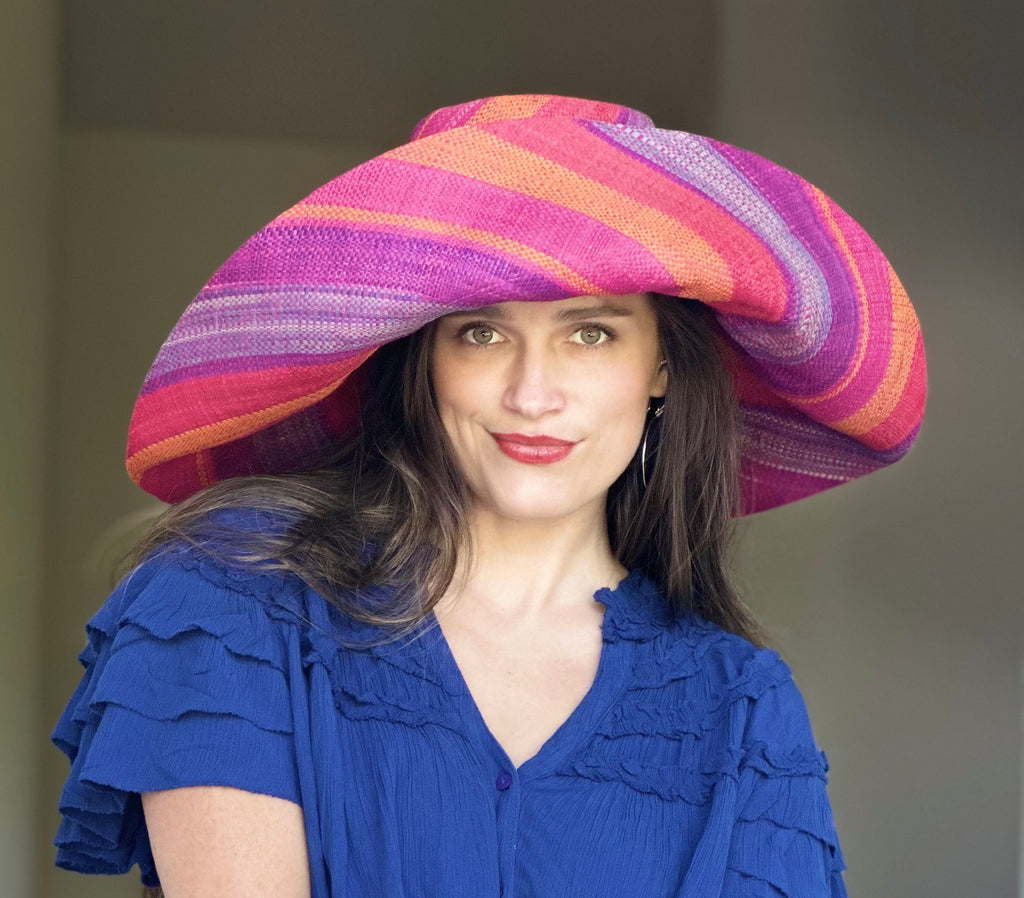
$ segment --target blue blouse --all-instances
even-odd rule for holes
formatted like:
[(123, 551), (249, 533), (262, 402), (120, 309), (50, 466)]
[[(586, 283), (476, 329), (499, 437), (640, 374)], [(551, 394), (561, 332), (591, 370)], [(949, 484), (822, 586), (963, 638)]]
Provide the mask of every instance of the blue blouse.
[(693, 616), (670, 620), (658, 590), (638, 572), (594, 596), (605, 607), (602, 652), (595, 682), (580, 704), (535, 756), (516, 769), (488, 731), (438, 626), (424, 626), (413, 639), (370, 645), (383, 631), (349, 619), (291, 574), (231, 568), (195, 552), (176, 547), (146, 562), (123, 581), (89, 624), (83, 679), (53, 736), (71, 760), (58, 837), (58, 865), (82, 872), (121, 873), (138, 864), (145, 884), (157, 884), (139, 793), (193, 785), (227, 785), (296, 802), (303, 807), (313, 896), (442, 898), (495, 896), (619, 898), (626, 896), (837, 898), (844, 895), (843, 865), (826, 793), (826, 760), (815, 746), (803, 701), (780, 657)]

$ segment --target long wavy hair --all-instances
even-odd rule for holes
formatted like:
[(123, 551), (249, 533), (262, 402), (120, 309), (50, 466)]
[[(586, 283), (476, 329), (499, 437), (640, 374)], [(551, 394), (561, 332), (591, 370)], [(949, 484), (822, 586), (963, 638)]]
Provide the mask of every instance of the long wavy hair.
[[(232, 563), (291, 571), (353, 618), (383, 626), (397, 637), (412, 630), (424, 620), (452, 582), (461, 553), (473, 551), (467, 524), (470, 499), (437, 411), (429, 375), (434, 325), (383, 347), (373, 356), (370, 393), (364, 399), (361, 427), (328, 464), (313, 472), (236, 478), (211, 486), (165, 512), (125, 562), (128, 569), (171, 541), (183, 541), (225, 557)], [(673, 613), (691, 612), (761, 645), (761, 631), (727, 576), (727, 560), (737, 502), (736, 405), (732, 385), (717, 348), (717, 325), (706, 307), (694, 301), (653, 296), (661, 346), (669, 373), (663, 415), (649, 415), (646, 437), (646, 486), (641, 475), (640, 450), (610, 489), (607, 502), (607, 523), (612, 551), (624, 568), (639, 569), (661, 588)]]

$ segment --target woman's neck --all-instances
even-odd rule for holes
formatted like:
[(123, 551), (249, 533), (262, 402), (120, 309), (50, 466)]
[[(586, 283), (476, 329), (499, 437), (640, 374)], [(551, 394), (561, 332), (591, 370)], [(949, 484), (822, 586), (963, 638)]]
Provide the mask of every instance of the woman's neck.
[(596, 589), (616, 586), (626, 572), (611, 551), (603, 509), (600, 514), (586, 513), (556, 520), (526, 521), (509, 519), (477, 511), (469, 523), (473, 542), (470, 565), (458, 571), (443, 602), (453, 602), (464, 596), (476, 601), (485, 596), (487, 601), (523, 616), (592, 602)]

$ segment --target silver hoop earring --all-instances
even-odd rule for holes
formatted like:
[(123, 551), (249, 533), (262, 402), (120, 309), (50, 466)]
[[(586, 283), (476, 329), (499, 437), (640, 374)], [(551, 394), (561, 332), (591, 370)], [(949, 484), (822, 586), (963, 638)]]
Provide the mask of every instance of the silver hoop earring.
[(647, 487), (646, 464), (647, 460), (647, 448), (650, 431), (655, 420), (661, 417), (664, 411), (664, 402), (653, 411), (653, 414), (646, 423), (641, 447), (640, 456), (641, 478), (644, 489)]

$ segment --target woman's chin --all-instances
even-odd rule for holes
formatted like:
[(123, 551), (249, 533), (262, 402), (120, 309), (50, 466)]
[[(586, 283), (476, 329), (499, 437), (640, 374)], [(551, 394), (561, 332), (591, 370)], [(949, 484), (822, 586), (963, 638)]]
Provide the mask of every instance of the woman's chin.
[(548, 486), (548, 488), (524, 488), (512, 493), (503, 491), (478, 497), (473, 505), (477, 517), (488, 517), (525, 525), (561, 522), (577, 515), (592, 514), (597, 521), (603, 522), (603, 511), (607, 494), (585, 496), (560, 494)]

